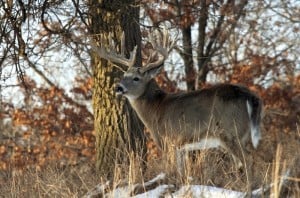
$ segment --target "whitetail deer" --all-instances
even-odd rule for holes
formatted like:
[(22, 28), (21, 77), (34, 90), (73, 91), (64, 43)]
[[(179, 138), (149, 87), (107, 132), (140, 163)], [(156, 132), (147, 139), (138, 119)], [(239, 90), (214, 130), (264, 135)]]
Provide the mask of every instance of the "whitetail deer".
[(149, 59), (145, 67), (135, 66), (136, 46), (127, 60), (124, 54), (124, 35), (122, 38), (120, 55), (112, 49), (108, 50), (91, 43), (93, 49), (103, 58), (115, 63), (128, 66), (128, 70), (124, 73), (124, 77), (116, 87), (117, 94), (125, 96), (144, 124), (150, 130), (151, 136), (158, 147), (162, 149), (164, 137), (168, 137), (168, 144), (177, 145), (177, 160), (179, 172), (182, 172), (183, 164), (183, 156), (189, 151), (220, 147), (231, 153), (236, 166), (241, 167), (242, 163), (233, 151), (245, 148), (248, 142), (252, 142), (253, 147), (256, 149), (261, 138), (260, 126), (262, 103), (259, 97), (243, 86), (228, 84), (224, 84), (216, 85), (210, 88), (200, 90), (186, 93), (167, 93), (160, 88), (153, 78), (159, 73), (168, 54), (174, 43), (169, 37), (168, 33), (164, 30), (162, 41), (151, 39), (151, 43), (158, 57), (156, 61)]

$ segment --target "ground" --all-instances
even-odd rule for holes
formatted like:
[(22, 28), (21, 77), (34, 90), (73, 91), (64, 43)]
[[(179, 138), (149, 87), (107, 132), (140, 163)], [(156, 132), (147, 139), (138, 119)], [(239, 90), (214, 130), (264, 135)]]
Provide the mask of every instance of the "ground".
[[(149, 157), (148, 166), (143, 172), (137, 159), (133, 159), (131, 165), (127, 166), (121, 165), (116, 167), (115, 176), (111, 181), (109, 191), (123, 183), (143, 183), (153, 178), (162, 172), (166, 173), (166, 177), (161, 183), (174, 186), (173, 191), (177, 190), (184, 185), (209, 185), (243, 192), (247, 192), (250, 188), (255, 189), (277, 183), (285, 174), (285, 184), (279, 188), (284, 195), (294, 195), (299, 197), (300, 193), (300, 132), (298, 128), (293, 131), (286, 132), (263, 130), (263, 137), (257, 149), (246, 152), (241, 157), (248, 168), (237, 169), (233, 164), (231, 156), (223, 151), (213, 149), (196, 153), (191, 153), (184, 176), (180, 177), (177, 171), (174, 155), (172, 151), (163, 154), (159, 157)], [(92, 132), (86, 132), (81, 134), (42, 134), (38, 136), (31, 134), (16, 135), (12, 137), (2, 136), (0, 142), (1, 165), (0, 178), (0, 196), (9, 197), (50, 197), (54, 196), (65, 197), (81, 197), (97, 185), (106, 183), (108, 179), (96, 174), (94, 167), (94, 140)], [(278, 191), (278, 188), (272, 187), (271, 191)]]

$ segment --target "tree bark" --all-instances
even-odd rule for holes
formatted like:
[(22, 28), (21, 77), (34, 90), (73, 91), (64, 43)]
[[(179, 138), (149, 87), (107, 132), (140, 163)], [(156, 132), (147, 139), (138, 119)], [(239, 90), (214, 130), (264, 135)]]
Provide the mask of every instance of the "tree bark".
[[(115, 165), (129, 162), (129, 153), (132, 151), (138, 152), (142, 157), (145, 153), (145, 137), (143, 131), (143, 126), (141, 122), (138, 118), (135, 113), (124, 99), (117, 99), (114, 90), (115, 81), (124, 74), (106, 60), (99, 58), (96, 54), (92, 54), (92, 62), (94, 78), (93, 106), (95, 119), (94, 123), (96, 135), (96, 167), (100, 174), (106, 176), (113, 176)], [(92, 35), (98, 35), (104, 39), (105, 43), (101, 43), (101, 45), (108, 45), (108, 35), (111, 33), (115, 42), (120, 47), (121, 34), (124, 30), (126, 44), (125, 42), (127, 56), (136, 44), (138, 46), (137, 55), (137, 65), (141, 65), (141, 35), (138, 22), (139, 7), (136, 5), (134, 0), (129, 0), (125, 1), (119, 0), (108, 1), (104, 0), (90, 0), (91, 22), (91, 27), (90, 31)]]
[(183, 52), (182, 57), (184, 62), (185, 68), (186, 79), (187, 87), (188, 90), (195, 90), (196, 81), (195, 76), (196, 78), (193, 61), (192, 46), (191, 26), (192, 25), (187, 25), (189, 26), (182, 28), (183, 42)]
[(205, 45), (206, 33), (206, 29), (208, 17), (208, 9), (207, 5), (206, 0), (201, 0), (200, 3), (200, 13), (199, 20), (198, 25), (199, 23), (198, 35), (198, 39), (199, 43), (198, 44), (198, 48), (197, 52), (198, 52), (197, 56), (198, 60), (198, 68), (199, 72), (198, 77), (198, 81), (200, 84), (205, 83), (207, 74), (208, 73), (207, 58), (205, 52)]

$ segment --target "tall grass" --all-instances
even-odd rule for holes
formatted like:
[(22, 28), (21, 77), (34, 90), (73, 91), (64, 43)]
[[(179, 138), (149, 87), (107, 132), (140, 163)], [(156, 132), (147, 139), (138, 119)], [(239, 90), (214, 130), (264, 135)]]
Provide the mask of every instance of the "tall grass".
[[(72, 166), (60, 166), (54, 163), (51, 163), (41, 169), (33, 168), (28, 168), (21, 171), (15, 170), (12, 166), (9, 170), (0, 172), (0, 197), (81, 197), (97, 186), (104, 192), (108, 192), (114, 189), (139, 183), (139, 188), (132, 189), (133, 194), (148, 190), (150, 188), (142, 185), (162, 172), (166, 174), (166, 179), (160, 181), (157, 185), (162, 184), (171, 184), (175, 187), (171, 191), (176, 191), (181, 185), (192, 185), (196, 184), (209, 185), (245, 192), (249, 191), (249, 185), (253, 189), (259, 188), (265, 185), (266, 189), (265, 197), (281, 197), (286, 195), (296, 197), (300, 195), (299, 163), (300, 159), (295, 159), (299, 154), (299, 139), (291, 139), (287, 140), (291, 145), (286, 143), (278, 145), (276, 150), (272, 151), (267, 142), (262, 142), (262, 147), (257, 150), (249, 153), (245, 153), (243, 161), (249, 164), (247, 171), (245, 167), (241, 169), (237, 169), (230, 154), (218, 149), (211, 149), (199, 152), (192, 152), (188, 155), (183, 176), (179, 174), (176, 167), (176, 160), (175, 147), (171, 147), (163, 152), (161, 157), (157, 158), (151, 158), (147, 163), (147, 170), (142, 169), (142, 161), (133, 154), (128, 152), (130, 163), (126, 165), (122, 164), (115, 164), (114, 173), (112, 178), (104, 178), (98, 174), (94, 167), (94, 162), (88, 163), (84, 163)], [(272, 155), (271, 161), (265, 160), (268, 155)], [(286, 174), (289, 169), (291, 174)], [(269, 153), (265, 153), (270, 149)]]

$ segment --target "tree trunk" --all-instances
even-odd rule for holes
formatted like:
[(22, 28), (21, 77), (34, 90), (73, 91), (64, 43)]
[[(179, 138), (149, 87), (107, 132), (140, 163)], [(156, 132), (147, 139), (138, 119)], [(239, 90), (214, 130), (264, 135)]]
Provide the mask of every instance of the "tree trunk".
[[(235, 3), (235, 1), (227, 1), (223, 6), (224, 10), (231, 9), (234, 15), (234, 20), (226, 20), (226, 15), (224, 12), (220, 12), (220, 16), (219, 16), (212, 34), (208, 37), (205, 31), (207, 26), (209, 7), (208, 1), (204, 0), (201, 0), (200, 3), (199, 29), (199, 33), (198, 58), (198, 68), (199, 72), (198, 77), (198, 82), (200, 85), (206, 83), (207, 77), (209, 70), (208, 64), (209, 64), (212, 58), (216, 53), (218, 51), (222, 48), (226, 40), (227, 39), (221, 39), (219, 38), (222, 33), (226, 32), (228, 32), (227, 37), (231, 34), (240, 18), (244, 15), (244, 10), (247, 4), (248, 0), (243, 0)], [(222, 26), (225, 24), (225, 27)]]
[(198, 70), (199, 72), (198, 77), (198, 81), (200, 84), (200, 85), (206, 82), (206, 77), (208, 72), (207, 59), (205, 52), (205, 47), (206, 29), (208, 17), (208, 12), (207, 7), (206, 0), (201, 0), (200, 3), (200, 10), (199, 23), (198, 42), (199, 40), (198, 47), (198, 51), (197, 49), (198, 55), (197, 53), (198, 61)]
[(192, 46), (191, 28), (190, 24), (189, 26), (182, 28), (183, 42), (183, 52), (182, 57), (184, 62), (185, 68), (186, 79), (187, 87), (188, 90), (195, 90), (196, 81), (195, 76), (196, 78), (193, 61)]
[[(99, 58), (96, 54), (92, 54), (92, 64), (94, 71), (94, 82), (93, 105), (95, 121), (96, 143), (96, 167), (100, 174), (106, 176), (113, 176), (113, 172), (116, 164), (124, 163), (128, 163), (130, 151), (140, 151), (141, 156), (145, 154), (145, 137), (143, 131), (143, 126), (141, 122), (137, 117), (135, 113), (124, 99), (117, 99), (114, 90), (114, 83), (124, 74), (106, 60)], [(122, 32), (125, 32), (126, 48), (126, 52), (129, 56), (129, 52), (133, 49), (136, 44), (138, 46), (137, 59), (137, 64), (141, 65), (141, 35), (138, 22), (139, 7), (136, 5), (134, 0), (129, 0), (125, 1), (119, 0), (108, 1), (96, 0), (90, 0), (91, 22), (91, 27), (90, 31), (92, 35), (98, 35), (103, 38), (105, 43), (102, 42), (101, 45), (108, 45), (108, 35), (111, 33), (115, 42), (119, 47)]]

